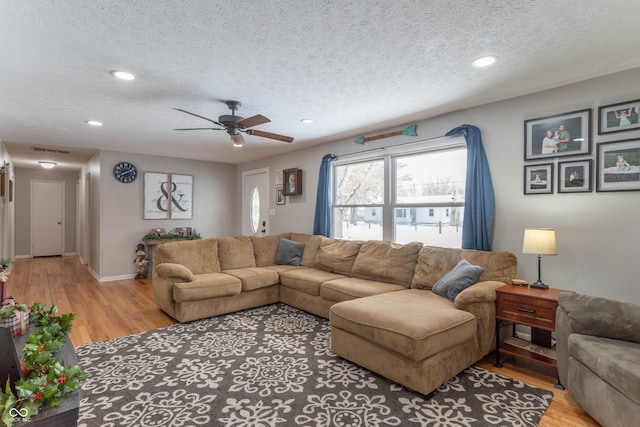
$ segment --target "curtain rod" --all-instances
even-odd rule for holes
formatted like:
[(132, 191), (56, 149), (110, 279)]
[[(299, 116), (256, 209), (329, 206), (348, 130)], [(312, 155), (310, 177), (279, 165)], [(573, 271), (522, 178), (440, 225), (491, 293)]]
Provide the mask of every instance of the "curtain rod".
[[(438, 140), (444, 138), (450, 138), (445, 135), (441, 136), (422, 139), (420, 140), (407, 142), (399, 144), (386, 146), (364, 150), (359, 151), (345, 154), (338, 154), (336, 155), (338, 159), (346, 157), (358, 155), (366, 153), (379, 151), (383, 152), (385, 149), (389, 149), (409, 145), (423, 143), (431, 141)], [(457, 135), (449, 137), (457, 137)]]

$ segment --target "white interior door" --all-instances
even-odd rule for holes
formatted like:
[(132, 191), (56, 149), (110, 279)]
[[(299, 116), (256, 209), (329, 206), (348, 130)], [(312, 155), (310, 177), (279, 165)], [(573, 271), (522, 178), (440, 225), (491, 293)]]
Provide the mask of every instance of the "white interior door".
[(64, 225), (63, 220), (64, 216), (64, 182), (54, 181), (32, 181), (31, 187), (31, 225), (32, 257), (62, 255), (64, 251), (63, 243), (64, 229)]
[(242, 215), (242, 234), (260, 236), (268, 235), (269, 189), (269, 173), (268, 168), (243, 172), (243, 192)]

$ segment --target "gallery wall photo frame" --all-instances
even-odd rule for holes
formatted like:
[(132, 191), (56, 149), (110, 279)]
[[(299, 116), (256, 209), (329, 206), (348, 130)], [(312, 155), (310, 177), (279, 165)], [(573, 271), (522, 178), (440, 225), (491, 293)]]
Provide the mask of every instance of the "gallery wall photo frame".
[(596, 169), (596, 192), (621, 191), (640, 191), (640, 138), (600, 143), (597, 144)]
[(598, 107), (598, 135), (627, 131), (636, 129), (640, 129), (640, 123), (638, 115), (640, 108), (640, 99), (629, 101), (606, 105)]
[(163, 173), (161, 172), (144, 172), (143, 219), (192, 219), (193, 205), (193, 175)]
[(526, 165), (524, 167), (524, 195), (539, 194), (553, 194), (553, 163), (544, 163), (546, 164)]
[(586, 159), (584, 160), (569, 161), (563, 162), (558, 162), (558, 169), (557, 173), (558, 177), (557, 190), (558, 193), (583, 193), (592, 191), (593, 161), (592, 159)]
[(284, 194), (284, 190), (282, 186), (277, 186), (276, 189), (276, 205), (285, 205), (286, 203), (286, 198)]
[(531, 160), (567, 156), (591, 154), (591, 109), (585, 109), (552, 116), (541, 117), (524, 121), (524, 160)]
[(285, 196), (300, 195), (302, 194), (303, 183), (302, 180), (302, 169), (292, 168), (288, 169), (283, 169), (283, 193)]

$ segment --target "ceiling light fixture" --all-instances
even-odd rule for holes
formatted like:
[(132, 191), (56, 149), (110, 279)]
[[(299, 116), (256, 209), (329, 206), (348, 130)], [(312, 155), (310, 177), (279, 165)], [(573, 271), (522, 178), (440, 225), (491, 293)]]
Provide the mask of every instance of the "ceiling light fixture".
[(86, 123), (92, 126), (99, 127), (103, 125), (103, 123), (98, 121), (92, 120), (88, 120), (90, 121), (86, 121)]
[(111, 74), (115, 77), (122, 80), (131, 81), (135, 79), (136, 78), (133, 74), (123, 71), (113, 70), (115, 71), (111, 71)]
[(489, 55), (491, 56), (486, 56), (478, 58), (472, 62), (472, 66), (479, 68), (485, 67), (489, 66), (493, 64), (497, 61), (497, 57), (495, 56)]
[(314, 122), (314, 120), (312, 119), (301, 119), (301, 122), (305, 124), (313, 124)]
[(39, 161), (40, 166), (45, 169), (50, 169), (54, 168), (57, 164), (57, 163), (50, 161)]

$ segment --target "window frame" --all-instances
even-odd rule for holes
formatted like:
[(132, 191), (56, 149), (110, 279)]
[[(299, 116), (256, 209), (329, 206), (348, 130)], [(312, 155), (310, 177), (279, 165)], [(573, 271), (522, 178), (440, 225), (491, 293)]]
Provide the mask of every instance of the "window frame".
[[(464, 207), (464, 202), (450, 203), (398, 203), (396, 195), (397, 164), (395, 159), (408, 156), (462, 149), (467, 150), (466, 140), (460, 135), (456, 136), (443, 137), (378, 149), (370, 150), (363, 152), (340, 156), (332, 163), (331, 176), (331, 215), (335, 219), (335, 209), (339, 208), (376, 207), (382, 208), (382, 240), (395, 242), (395, 209), (451, 207)], [(383, 202), (379, 204), (335, 205), (337, 191), (336, 184), (336, 168), (345, 165), (370, 162), (382, 159), (384, 167)], [(331, 236), (335, 237), (335, 223), (331, 231)]]

